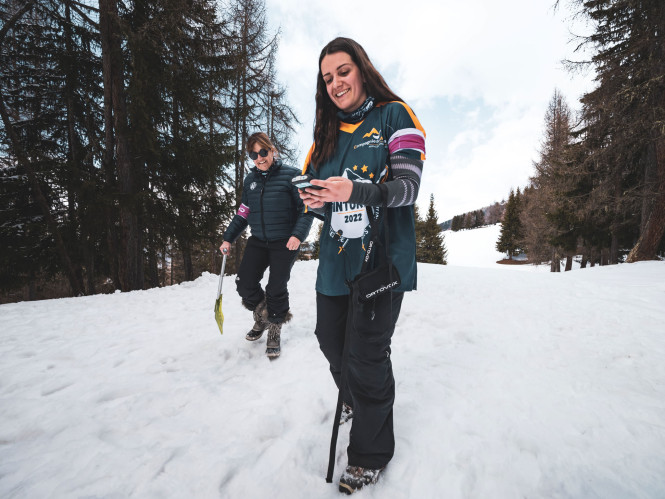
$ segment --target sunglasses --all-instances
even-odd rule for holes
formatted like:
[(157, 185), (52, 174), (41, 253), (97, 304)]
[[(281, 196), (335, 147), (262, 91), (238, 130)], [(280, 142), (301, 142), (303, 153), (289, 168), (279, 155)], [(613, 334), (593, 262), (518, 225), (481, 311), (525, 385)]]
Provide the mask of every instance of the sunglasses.
[(249, 152), (249, 156), (252, 160), (256, 160), (260, 154), (261, 157), (265, 157), (268, 155), (269, 151), (263, 148), (258, 151), (258, 153), (253, 151)]

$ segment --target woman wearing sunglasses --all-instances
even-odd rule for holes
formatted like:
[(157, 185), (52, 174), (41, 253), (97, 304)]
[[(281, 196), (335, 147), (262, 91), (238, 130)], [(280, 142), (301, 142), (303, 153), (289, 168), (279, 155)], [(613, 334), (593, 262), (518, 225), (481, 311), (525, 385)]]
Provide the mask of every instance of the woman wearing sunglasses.
[[(375, 483), (394, 453), (393, 410), (395, 387), (391, 363), (391, 340), (399, 314), (404, 292), (416, 289), (416, 244), (413, 206), (418, 193), (425, 154), (425, 132), (412, 110), (393, 93), (359, 44), (349, 38), (337, 38), (324, 47), (320, 55), (317, 80), (314, 143), (305, 164), (304, 172), (313, 176), (312, 184), (318, 187), (301, 190), (301, 197), (307, 206), (325, 218), (320, 238), (319, 263), (316, 285), (317, 320), (315, 332), (336, 384), (341, 391), (344, 409), (340, 424), (348, 420), (352, 411), (350, 438), (347, 450), (348, 464), (338, 483), (340, 491), (350, 494), (366, 485)], [(348, 361), (342, 365), (348, 314), (353, 314), (348, 297), (349, 289), (345, 281), (351, 281), (360, 272), (371, 237), (367, 206), (380, 221), (387, 217), (391, 257), (401, 277), (401, 284), (393, 289), (376, 315), (383, 318), (379, 330), (368, 329), (365, 323), (355, 321), (348, 337)], [(346, 386), (340, 386), (344, 370), (346, 374)]]
[[(308, 235), (313, 217), (304, 214), (304, 206), (296, 188), (292, 186), (291, 179), (301, 173), (297, 169), (285, 165), (277, 158), (278, 152), (265, 132), (257, 132), (247, 139), (247, 151), (254, 164), (244, 181), (240, 207), (223, 235), (222, 253), (229, 252), (232, 244), (249, 224), (251, 231), (236, 277), (237, 290), (245, 307), (253, 313), (254, 325), (245, 338), (251, 342), (261, 338), (264, 331), (268, 330), (266, 354), (269, 358), (276, 358), (281, 354), (280, 339), (282, 325), (291, 318), (287, 285), (292, 267), (297, 255), (300, 244)], [(260, 283), (267, 268), (270, 268), (268, 282), (264, 291)]]

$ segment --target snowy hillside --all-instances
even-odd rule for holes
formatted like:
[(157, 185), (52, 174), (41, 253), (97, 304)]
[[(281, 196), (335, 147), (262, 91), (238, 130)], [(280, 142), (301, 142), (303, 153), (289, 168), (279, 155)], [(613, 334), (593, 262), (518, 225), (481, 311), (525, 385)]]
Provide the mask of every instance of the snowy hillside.
[[(264, 356), (265, 338), (252, 345), (244, 339), (252, 318), (241, 306), (230, 275), (224, 280), (224, 334), (220, 336), (212, 316), (218, 276), (207, 274), (193, 282), (162, 289), (0, 306), (0, 498), (340, 498), (336, 485), (324, 483), (336, 390), (314, 336), (316, 262), (296, 262), (290, 287), (294, 320), (284, 328), (282, 357), (272, 362)], [(648, 262), (555, 274), (494, 264), (495, 227), (446, 234), (450, 266), (419, 265), (419, 290), (406, 296), (392, 346), (397, 392), (395, 411), (396, 454), (378, 484), (360, 493), (363, 498), (665, 498), (665, 262)], [(336, 479), (344, 466), (349, 426), (340, 427)]]
[(500, 234), (500, 224), (469, 230), (456, 231), (448, 230), (443, 232), (445, 244), (448, 251), (447, 258), (448, 265), (470, 267), (482, 267), (505, 268), (505, 266), (495, 263), (504, 258), (506, 254), (496, 251), (495, 246)]

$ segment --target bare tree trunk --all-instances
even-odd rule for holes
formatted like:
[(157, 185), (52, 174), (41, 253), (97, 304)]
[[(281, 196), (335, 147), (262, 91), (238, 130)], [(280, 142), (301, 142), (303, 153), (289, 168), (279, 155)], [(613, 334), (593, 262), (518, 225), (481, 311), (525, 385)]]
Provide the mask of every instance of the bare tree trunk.
[(174, 279), (174, 264), (173, 253), (171, 250), (170, 257), (170, 285), (173, 285)]
[(554, 250), (553, 248), (552, 253), (550, 269), (551, 272), (559, 272), (561, 271), (560, 262), (560, 257), (558, 252), (555, 248)]
[(159, 277), (158, 266), (158, 261), (156, 252), (155, 243), (153, 237), (153, 229), (149, 228), (147, 232), (148, 245), (148, 267), (147, 271), (148, 283), (149, 287), (160, 287)]
[(166, 286), (167, 280), (167, 271), (168, 265), (167, 260), (166, 247), (163, 247), (162, 250), (161, 259), (161, 263), (160, 280), (161, 286)]
[(100, 18), (100, 30), (102, 42), (103, 65), (105, 93), (109, 84), (113, 118), (113, 129), (115, 133), (115, 153), (119, 187), (120, 241), (118, 256), (118, 275), (122, 291), (143, 289), (142, 253), (136, 190), (137, 181), (129, 150), (129, 143), (126, 106), (125, 99), (122, 54), (118, 22), (117, 0), (99, 0)]
[(665, 136), (658, 139), (655, 145), (657, 169), (657, 179), (656, 192), (653, 201), (650, 214), (637, 242), (628, 255), (627, 262), (633, 263), (633, 262), (656, 259), (656, 253), (665, 232)]
[[(216, 269), (217, 241), (218, 234), (216, 229), (212, 234), (211, 244), (214, 249), (210, 252), (209, 269), (209, 273), (215, 273)], [(214, 130), (213, 123), (212, 106), (209, 106), (210, 110), (208, 117), (209, 133), (209, 142), (211, 149), (213, 149), (214, 139)], [(214, 180), (211, 181), (208, 187), (208, 198), (211, 199), (216, 196), (216, 185)], [(213, 90), (210, 87), (208, 98), (211, 103), (214, 99)]]
[(611, 235), (611, 241), (609, 251), (609, 259), (608, 263), (613, 265), (618, 263), (618, 238), (614, 230)]
[[(121, 289), (118, 264), (119, 256), (117, 232), (115, 228), (115, 218), (112, 211), (111, 200), (115, 191), (115, 183), (113, 161), (115, 142), (113, 127), (113, 104), (111, 74), (112, 68), (110, 41), (108, 35), (110, 29), (108, 26), (109, 20), (105, 10), (100, 12), (100, 29), (102, 53), (102, 68), (104, 99), (104, 128), (105, 132), (104, 149), (102, 160), (102, 165), (104, 176), (104, 190), (106, 198), (103, 204), (103, 208), (106, 230), (107, 245), (109, 250), (109, 257), (110, 271), (115, 289)], [(102, 4), (100, 0), (100, 9)]]
[(568, 254), (566, 258), (566, 262), (565, 269), (566, 272), (572, 270), (572, 266), (573, 260), (574, 255), (570, 254)]
[(95, 264), (94, 255), (89, 249), (87, 243), (84, 247), (84, 259), (86, 263), (86, 274), (88, 285), (88, 294), (96, 294), (95, 278), (94, 280), (95, 272)]
[[(82, 241), (86, 241), (87, 226), (83, 228), (80, 201), (81, 191), (80, 187), (81, 183), (80, 178), (74, 178), (78, 171), (83, 171), (80, 150), (80, 142), (77, 135), (74, 117), (74, 109), (73, 98), (75, 83), (75, 77), (72, 69), (71, 60), (67, 62), (65, 80), (65, 91), (67, 134), (67, 157), (69, 164), (67, 179), (67, 187), (69, 222), (68, 241), (70, 250), (76, 247), (73, 258), (77, 260), (74, 264), (80, 276), (79, 281), (83, 283), (80, 257), (76, 257), (86, 250), (82, 247)], [(70, 1), (66, 1), (65, 6), (65, 22), (64, 26), (65, 44), (67, 54), (73, 54), (73, 47), (71, 27), (71, 20)], [(83, 265), (87, 263), (84, 258)]]
[(29, 269), (29, 277), (27, 289), (27, 301), (34, 301), (36, 298), (36, 277), (33, 269)]
[(184, 281), (189, 281), (193, 280), (193, 270), (191, 248), (186, 247), (182, 249), (183, 262), (184, 272)]

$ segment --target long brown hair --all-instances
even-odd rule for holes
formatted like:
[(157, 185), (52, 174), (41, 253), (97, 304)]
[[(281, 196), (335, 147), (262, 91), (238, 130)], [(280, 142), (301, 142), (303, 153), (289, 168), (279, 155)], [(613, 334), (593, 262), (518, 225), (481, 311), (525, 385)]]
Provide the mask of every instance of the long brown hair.
[(358, 67), (365, 84), (367, 95), (375, 98), (377, 102), (397, 101), (401, 100), (389, 87), (381, 75), (373, 65), (363, 47), (352, 39), (339, 37), (331, 41), (322, 49), (319, 59), (319, 67), (316, 88), (316, 109), (314, 129), (314, 149), (311, 156), (310, 164), (315, 169), (334, 154), (339, 133), (339, 119), (337, 115), (338, 109), (328, 95), (325, 82), (321, 73), (321, 62), (326, 55), (341, 52), (347, 53)]

